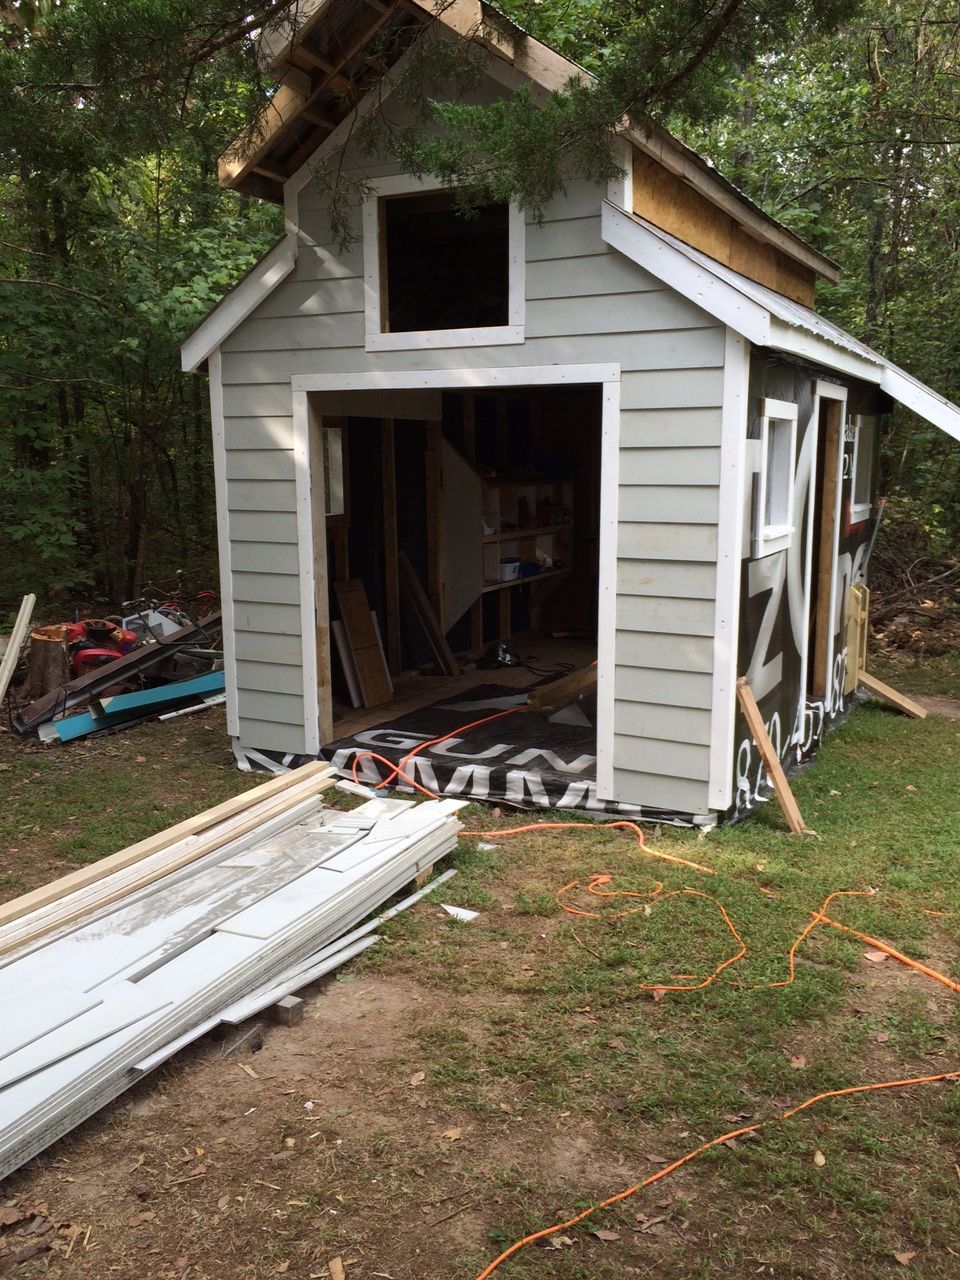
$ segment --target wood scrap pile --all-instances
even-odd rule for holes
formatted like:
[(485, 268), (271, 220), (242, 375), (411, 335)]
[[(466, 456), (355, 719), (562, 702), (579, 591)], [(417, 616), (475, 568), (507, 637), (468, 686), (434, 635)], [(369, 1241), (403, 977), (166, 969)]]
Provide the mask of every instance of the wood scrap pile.
[(347, 814), (324, 807), (319, 794), (335, 781), (330, 767), (317, 761), (0, 908), (0, 1178), (9, 1173), (117, 1096), (182, 1047), (222, 1022), (240, 1022), (342, 964), (376, 941), (377, 912), (412, 880), (454, 848), (460, 827), (455, 815), (463, 802), (372, 799)]
[(960, 560), (930, 553), (928, 536), (901, 522), (897, 527), (897, 538), (888, 537), (878, 544), (871, 568), (871, 629), (874, 649), (881, 651), (905, 650), (918, 655), (938, 656), (960, 649)]

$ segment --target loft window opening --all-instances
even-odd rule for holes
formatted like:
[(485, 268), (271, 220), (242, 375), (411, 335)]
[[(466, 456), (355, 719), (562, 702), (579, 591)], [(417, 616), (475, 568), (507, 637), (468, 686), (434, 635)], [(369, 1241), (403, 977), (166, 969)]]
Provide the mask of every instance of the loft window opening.
[(383, 333), (404, 333), (506, 326), (509, 322), (509, 205), (489, 204), (465, 210), (461, 198), (448, 190), (380, 197), (381, 323)]

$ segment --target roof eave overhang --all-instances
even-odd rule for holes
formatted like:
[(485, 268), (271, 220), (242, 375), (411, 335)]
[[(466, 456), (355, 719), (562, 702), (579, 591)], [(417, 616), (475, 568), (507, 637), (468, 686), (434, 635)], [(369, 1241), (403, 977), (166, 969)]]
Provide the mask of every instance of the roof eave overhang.
[[(727, 268), (710, 269), (709, 259), (606, 201), (602, 213), (602, 236), (605, 242), (754, 345), (781, 351), (840, 374), (874, 385), (905, 407), (960, 442), (960, 408), (850, 336), (851, 350), (776, 313), (777, 302), (771, 292)], [(801, 316), (804, 310), (791, 303), (790, 313)], [(807, 311), (813, 322), (818, 319), (814, 313)], [(770, 299), (767, 306), (757, 296)], [(835, 330), (844, 341), (849, 336)]]
[[(317, 113), (318, 96), (326, 85), (338, 85), (337, 74), (347, 65), (319, 67), (307, 44), (333, 10), (334, 0), (305, 0), (297, 25), (280, 26), (262, 38), (261, 65), (281, 80), (278, 89), (243, 143), (228, 150), (219, 162), (219, 181), (223, 186), (280, 202), (285, 184), (310, 155), (327, 140), (344, 117), (342, 109)], [(377, 0), (361, 33), (358, 48), (398, 15), (409, 20), (412, 28), (428, 25), (478, 43), (545, 92), (562, 92), (572, 80), (590, 80), (590, 73), (519, 29), (482, 0), (385, 0)], [(758, 207), (699, 156), (654, 121), (636, 129), (624, 122), (620, 134), (728, 215), (754, 237), (774, 247), (826, 280), (839, 279), (839, 267)], [(293, 151), (293, 158), (280, 154), (289, 131), (317, 118), (312, 134)], [(341, 103), (349, 116), (355, 106), (344, 93)]]

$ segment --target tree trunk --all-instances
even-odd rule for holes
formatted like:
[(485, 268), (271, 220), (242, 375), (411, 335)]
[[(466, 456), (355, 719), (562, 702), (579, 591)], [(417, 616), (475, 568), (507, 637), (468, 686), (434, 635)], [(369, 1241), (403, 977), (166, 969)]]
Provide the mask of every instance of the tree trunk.
[(30, 702), (66, 684), (70, 679), (69, 655), (66, 644), (67, 627), (62, 623), (39, 628), (31, 633), (28, 655), (28, 673), (23, 692), (24, 698)]

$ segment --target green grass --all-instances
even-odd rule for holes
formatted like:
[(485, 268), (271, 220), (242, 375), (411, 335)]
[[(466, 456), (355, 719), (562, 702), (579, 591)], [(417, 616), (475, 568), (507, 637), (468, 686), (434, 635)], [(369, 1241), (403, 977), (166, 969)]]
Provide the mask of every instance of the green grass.
[[(871, 897), (841, 899), (830, 909), (833, 917), (957, 975), (960, 952), (960, 724), (934, 717), (917, 723), (868, 705), (828, 738), (814, 766), (795, 781), (797, 801), (819, 838), (791, 837), (772, 803), (748, 821), (701, 838), (671, 829), (650, 846), (705, 863), (717, 872), (709, 877), (645, 857), (625, 835), (586, 827), (584, 833), (517, 837), (492, 853), (461, 846), (459, 877), (443, 894), (468, 906), (498, 900), (470, 925), (447, 924), (426, 911), (398, 918), (389, 928), (390, 946), (364, 959), (364, 968), (411, 976), (458, 1001), (458, 1017), (423, 1021), (416, 1039), (438, 1104), (492, 1123), (505, 1099), (522, 1122), (539, 1131), (558, 1115), (573, 1115), (594, 1134), (598, 1150), (617, 1149), (642, 1173), (645, 1150), (673, 1157), (746, 1115), (766, 1118), (816, 1092), (904, 1074), (931, 1074), (960, 1066), (957, 1006), (942, 986), (906, 979), (892, 960), (882, 965), (883, 988), (873, 986), (880, 969), (864, 961), (867, 944), (822, 926), (803, 945), (795, 984), (774, 990), (762, 985), (786, 977), (787, 949), (830, 891), (876, 889)], [(785, 1264), (812, 1230), (828, 1228), (849, 1275), (884, 1275), (897, 1249), (927, 1250), (926, 1277), (957, 1274), (943, 1245), (960, 1236), (960, 1213), (950, 1152), (956, 1144), (957, 1091), (931, 1089), (834, 1101), (698, 1162), (693, 1181), (772, 1217), (765, 1230), (762, 1256)], [(712, 903), (688, 895), (669, 898), (623, 920), (573, 919), (560, 910), (554, 894), (563, 883), (597, 872), (613, 876), (611, 887), (644, 893), (662, 880), (666, 891), (700, 888), (721, 901), (750, 949), (728, 978), (701, 991), (667, 994), (659, 1003), (642, 987), (681, 974), (707, 975), (730, 951), (732, 941)], [(543, 1225), (557, 1196), (541, 1178), (503, 1218), (497, 1240)], [(539, 1251), (512, 1262), (509, 1275), (622, 1275), (551, 1251), (546, 1271)], [(711, 1271), (692, 1259), (673, 1263), (675, 1276), (751, 1273), (749, 1253), (721, 1235)], [(494, 830), (498, 823), (479, 809), (466, 814), (467, 827)], [(828, 1157), (822, 1169), (812, 1159), (817, 1149)], [(614, 1215), (621, 1230), (633, 1212)]]
[[(344, 1057), (336, 1070), (345, 1108), (315, 1122), (336, 1152), (336, 1217), (316, 1220), (317, 1204), (331, 1202), (323, 1166), (266, 1248), (271, 1272), (289, 1259), (291, 1273), (312, 1274), (352, 1240), (369, 1241), (376, 1271), (435, 1280), (469, 1280), (506, 1244), (618, 1191), (718, 1133), (773, 1116), (822, 1090), (960, 1068), (960, 1004), (944, 987), (864, 959), (867, 944), (824, 926), (815, 930), (799, 952), (796, 982), (784, 988), (787, 950), (829, 892), (874, 889), (870, 897), (840, 899), (832, 916), (960, 978), (960, 723), (932, 716), (921, 723), (866, 705), (827, 738), (814, 765), (794, 781), (798, 803), (819, 838), (791, 837), (772, 803), (749, 820), (708, 834), (668, 828), (648, 846), (712, 867), (710, 876), (646, 856), (629, 835), (584, 820), (581, 829), (495, 841), (506, 821), (475, 805), (462, 815), (469, 831), (451, 859), (459, 874), (437, 896), (481, 912), (469, 924), (450, 919), (431, 898), (386, 925), (383, 943), (364, 954), (344, 978), (418, 992), (403, 1034), (373, 1063)], [(913, 1274), (928, 1280), (954, 1280), (960, 1231), (957, 1162), (960, 1087), (936, 1086), (830, 1100), (753, 1138), (710, 1151), (671, 1178), (572, 1230), (569, 1248), (525, 1250), (498, 1273), (497, 1280), (613, 1280), (632, 1275), (733, 1280), (758, 1274), (863, 1280)], [(251, 784), (234, 769), (220, 732), (173, 723), (91, 743), (87, 751), (6, 752), (4, 836), (12, 848), (1, 887), (8, 896), (70, 864), (100, 856)], [(609, 918), (642, 899), (600, 900), (573, 890), (566, 901), (598, 910), (602, 918), (571, 917), (558, 904), (557, 889), (597, 873), (612, 877), (608, 889), (644, 894), (664, 885), (649, 911)], [(734, 945), (715, 903), (680, 891), (703, 890), (722, 903), (749, 948), (743, 960), (703, 990), (653, 997), (647, 986), (711, 973)], [(419, 1237), (423, 1200), (440, 1220), (453, 1190), (469, 1192), (470, 1213)], [(363, 1129), (348, 1087), (358, 1064), (384, 1118)], [(590, 1233), (598, 1225), (619, 1232), (621, 1241), (604, 1244)], [(275, 1154), (289, 1131), (281, 1115), (268, 1149)], [(463, 1142), (442, 1141), (447, 1125), (463, 1126)], [(406, 1082), (419, 1069), (427, 1076), (415, 1093)], [(916, 1254), (908, 1269), (894, 1259), (897, 1251)], [(646, 1232), (637, 1214), (664, 1220)]]

